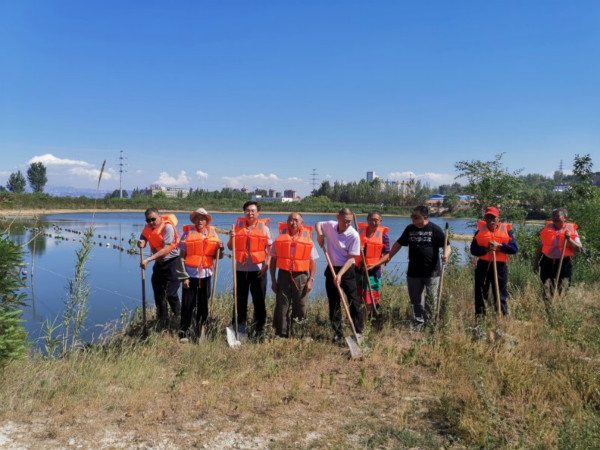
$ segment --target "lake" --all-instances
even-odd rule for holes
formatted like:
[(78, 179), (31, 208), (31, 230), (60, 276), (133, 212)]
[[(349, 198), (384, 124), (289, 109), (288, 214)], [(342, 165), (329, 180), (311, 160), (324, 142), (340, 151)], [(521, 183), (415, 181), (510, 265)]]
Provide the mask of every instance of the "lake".
[[(87, 268), (89, 272), (88, 282), (91, 288), (88, 304), (89, 308), (84, 339), (91, 340), (99, 335), (105, 323), (119, 319), (123, 312), (128, 313), (141, 306), (141, 274), (139, 266), (139, 255), (128, 254), (129, 239), (138, 238), (145, 224), (143, 213), (96, 213), (95, 222), (94, 245)], [(62, 312), (68, 280), (74, 275), (75, 251), (79, 248), (81, 235), (93, 219), (91, 213), (69, 213), (44, 216), (42, 220), (52, 237), (40, 236), (35, 241), (34, 276), (34, 290), (31, 286), (31, 270), (33, 242), (27, 246), (24, 258), (28, 272), (26, 293), (29, 299), (24, 312), (25, 326), (32, 341), (39, 340), (42, 322), (56, 319)], [(230, 257), (220, 260), (217, 293), (232, 291), (232, 265)], [(404, 280), (407, 263), (407, 251), (404, 247), (387, 267), (386, 271), (398, 282)], [(447, 221), (455, 234), (473, 234), (473, 221), (465, 219), (440, 219), (432, 218), (431, 221), (443, 227)], [(391, 244), (398, 238), (406, 226), (411, 223), (410, 218), (384, 217), (383, 225), (388, 227)], [(319, 248), (320, 257), (317, 262), (318, 271), (312, 294), (313, 297), (325, 295), (323, 272), (326, 266), (326, 261)], [(244, 214), (214, 213), (212, 225), (224, 229), (230, 229), (236, 218)], [(33, 236), (33, 232), (24, 228), (14, 227), (11, 231), (11, 238), (18, 243), (27, 243)], [(334, 220), (336, 216), (304, 214), (305, 223), (312, 226), (318, 221)], [(275, 237), (278, 222), (285, 222), (287, 214), (266, 213), (260, 217), (270, 217)], [(148, 306), (154, 307), (153, 295), (150, 282), (151, 268), (147, 272), (146, 290)], [(180, 232), (184, 224), (190, 223), (188, 213), (176, 213), (179, 223), (177, 228)], [(466, 259), (464, 252), (465, 242), (455, 242), (455, 246), (459, 248), (462, 261)], [(358, 216), (358, 221), (366, 221), (366, 216)], [(221, 239), (226, 243), (228, 237), (221, 234)], [(268, 295), (273, 295), (268, 282)], [(121, 251), (115, 245), (126, 250)]]

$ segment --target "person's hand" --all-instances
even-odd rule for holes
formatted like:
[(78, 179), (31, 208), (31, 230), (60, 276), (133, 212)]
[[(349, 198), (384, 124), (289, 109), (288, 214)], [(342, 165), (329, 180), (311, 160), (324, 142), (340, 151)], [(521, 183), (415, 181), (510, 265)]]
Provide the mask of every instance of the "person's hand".
[(235, 230), (233, 229), (229, 231), (229, 234), (230, 238), (233, 238), (231, 239), (235, 238)]
[(334, 283), (337, 285), (335, 286), (341, 286), (342, 276), (339, 274), (338, 273), (334, 279)]
[(272, 283), (271, 288), (274, 293), (277, 293), (278, 291), (278, 286), (275, 280), (273, 280)]
[(189, 289), (190, 285), (190, 281), (189, 278), (184, 280), (183, 281), (183, 288), (188, 289)]
[(369, 272), (373, 269), (377, 267), (375, 264), (368, 264), (367, 267), (367, 271)]
[(324, 247), (325, 240), (324, 239), (324, 235), (318, 235), (317, 238), (318, 245), (321, 247)]
[(266, 272), (268, 268), (269, 267), (265, 264), (258, 272), (257, 277), (261, 278)]
[(141, 260), (140, 267), (145, 270), (149, 261), (147, 260), (149, 259), (146, 259), (142, 261)]
[(571, 235), (571, 234), (570, 230), (566, 230), (565, 233), (565, 237), (568, 241), (570, 239)]
[(492, 241), (489, 242), (488, 245), (489, 250), (494, 251), (501, 245), (497, 242), (492, 240)]
[(144, 240), (138, 240), (137, 245), (140, 248), (145, 248), (146, 244), (146, 241)]
[(310, 277), (307, 281), (304, 289), (305, 293), (309, 293), (312, 289), (313, 285), (313, 279), (311, 278)]
[(445, 264), (447, 263), (448, 258), (444, 255), (442, 255), (441, 258), (442, 263)]

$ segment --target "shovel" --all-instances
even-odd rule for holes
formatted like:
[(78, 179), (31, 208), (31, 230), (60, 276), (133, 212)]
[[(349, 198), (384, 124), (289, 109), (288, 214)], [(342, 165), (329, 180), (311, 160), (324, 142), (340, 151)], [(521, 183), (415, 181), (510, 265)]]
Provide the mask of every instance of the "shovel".
[[(144, 337), (147, 333), (146, 307), (146, 302), (145, 269), (141, 267), (142, 294), (142, 309), (143, 331)], [(144, 249), (140, 247), (140, 262), (142, 263), (144, 259)]]
[(559, 262), (558, 269), (555, 280), (554, 287), (554, 292), (553, 297), (557, 295), (559, 286), (560, 274), (561, 274), (562, 266), (565, 254), (565, 253), (568, 240), (565, 236), (561, 252), (561, 254)]
[(206, 329), (209, 328), (208, 322), (212, 322), (214, 319), (214, 307), (216, 287), (218, 276), (218, 271), (219, 259), (221, 250), (219, 247), (217, 250), (215, 267), (212, 288), (210, 304), (209, 311), (209, 315), (207, 319), (205, 324), (202, 325), (200, 333), (200, 339), (205, 341), (206, 335)]
[[(347, 336), (345, 339), (348, 346), (350, 350), (352, 359), (356, 359), (361, 358), (364, 356), (362, 351), (359, 345), (359, 339), (353, 322), (350, 313), (344, 294), (340, 286), (336, 284), (337, 289), (340, 296), (340, 300), (343, 306), (348, 320), (351, 326), (353, 332), (353, 336)], [(334, 269), (330, 258), (327, 252), (323, 246), (322, 249), (325, 256), (330, 270), (335, 280), (336, 274)]]
[[(441, 306), (441, 301), (442, 297), (443, 287), (445, 268), (445, 265), (446, 264), (442, 263), (439, 286), (437, 296), (436, 325), (439, 321)], [(448, 244), (449, 226), (448, 222), (446, 222), (445, 229), (445, 239), (444, 246), (442, 251), (444, 252)]]
[[(232, 254), (233, 276), (233, 285), (234, 291), (233, 295), (234, 303), (234, 329), (230, 326), (226, 327), (226, 336), (228, 345), (233, 348), (241, 345), (241, 342), (239, 338), (238, 327), (238, 319), (237, 296), (237, 273), (235, 251), (235, 237), (232, 241)], [(236, 226), (232, 225), (232, 230), (233, 232)]]
[[(378, 311), (373, 294), (372, 287), (367, 267), (366, 259), (365, 258), (364, 249), (362, 245), (360, 245), (360, 250), (361, 254), (362, 264), (367, 282), (369, 293), (371, 299), (371, 303), (373, 307), (373, 310), (376, 316), (378, 315)], [(354, 224), (358, 233), (358, 225), (357, 221), (356, 214), (353, 214)], [(367, 310), (368, 311), (366, 300), (364, 303)]]
[(492, 252), (493, 262), (494, 282), (494, 286), (496, 297), (497, 314), (499, 319), (501, 318), (501, 303), (499, 286), (498, 279), (498, 272), (497, 268), (496, 253), (494, 249)]

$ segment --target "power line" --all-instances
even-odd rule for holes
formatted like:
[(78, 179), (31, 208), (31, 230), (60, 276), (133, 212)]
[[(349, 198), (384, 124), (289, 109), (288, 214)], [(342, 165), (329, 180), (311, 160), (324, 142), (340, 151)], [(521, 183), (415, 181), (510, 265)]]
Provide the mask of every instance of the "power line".
[(316, 189), (317, 180), (317, 176), (316, 169), (312, 169), (311, 179), (312, 181), (312, 191), (314, 192)]
[(124, 160), (128, 159), (123, 156), (123, 150), (120, 150), (119, 163), (119, 198), (121, 199), (123, 198), (122, 181), (122, 174), (127, 172), (124, 168), (127, 164), (123, 162), (125, 161)]

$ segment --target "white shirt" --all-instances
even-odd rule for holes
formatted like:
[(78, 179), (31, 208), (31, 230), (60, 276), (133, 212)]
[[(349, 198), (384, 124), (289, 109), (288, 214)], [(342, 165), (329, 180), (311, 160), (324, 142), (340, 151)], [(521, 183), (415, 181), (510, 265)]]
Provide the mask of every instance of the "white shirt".
[(358, 233), (354, 228), (350, 226), (342, 233), (338, 232), (338, 221), (327, 221), (325, 222), (320, 222), (322, 231), (326, 239), (327, 251), (334, 266), (339, 267), (344, 265), (350, 256), (360, 256), (360, 237)]

